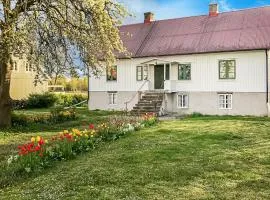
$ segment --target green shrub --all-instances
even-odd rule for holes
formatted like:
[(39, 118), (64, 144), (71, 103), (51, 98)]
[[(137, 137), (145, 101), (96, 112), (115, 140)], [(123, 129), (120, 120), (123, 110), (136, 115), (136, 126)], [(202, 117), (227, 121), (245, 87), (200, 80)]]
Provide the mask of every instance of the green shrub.
[(51, 115), (47, 114), (32, 115), (18, 114), (12, 113), (12, 126), (27, 126), (34, 123), (49, 123), (51, 118)]
[(23, 99), (21, 100), (12, 100), (12, 109), (14, 110), (18, 110), (27, 108), (27, 101), (28, 103), (27, 99)]
[(29, 115), (23, 114), (18, 114), (12, 113), (12, 126), (19, 126), (26, 127), (30, 125), (35, 123), (40, 124), (53, 124), (68, 121), (76, 119), (76, 113), (74, 108), (68, 109), (58, 108), (56, 108), (52, 110), (50, 114)]
[(69, 107), (75, 105), (84, 101), (88, 99), (87, 95), (79, 94), (56, 94), (50, 93), (46, 92), (48, 93), (38, 94), (32, 94), (27, 98), (29, 99), (17, 100), (13, 100), (12, 103), (13, 110), (27, 109), (40, 108), (50, 108), (56, 105), (65, 107)]
[(83, 101), (87, 100), (87, 95), (77, 94), (57, 94), (56, 97), (57, 97), (57, 101), (56, 103), (57, 105), (67, 107), (75, 105), (82, 102)]
[(50, 93), (46, 92), (48, 93), (38, 94), (31, 94), (28, 99), (27, 102), (27, 108), (48, 108), (53, 107), (57, 100), (57, 98), (54, 94)]
[(204, 115), (198, 112), (194, 112), (189, 116), (191, 117), (195, 117), (193, 118), (200, 117), (204, 116)]
[(60, 122), (62, 122), (76, 119), (76, 115), (75, 108), (64, 109), (63, 107), (56, 107), (51, 110), (51, 121), (55, 123)]

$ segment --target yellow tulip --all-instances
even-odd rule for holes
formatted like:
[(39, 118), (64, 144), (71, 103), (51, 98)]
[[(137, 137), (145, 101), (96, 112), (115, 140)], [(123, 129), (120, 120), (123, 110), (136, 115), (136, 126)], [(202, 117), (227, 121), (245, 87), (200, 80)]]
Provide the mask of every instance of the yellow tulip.
[(36, 140), (38, 143), (41, 139), (41, 137), (39, 136), (38, 137), (37, 135)]
[(35, 142), (35, 137), (32, 137), (31, 140), (31, 142)]
[(68, 130), (64, 130), (64, 134), (66, 134), (70, 132)]

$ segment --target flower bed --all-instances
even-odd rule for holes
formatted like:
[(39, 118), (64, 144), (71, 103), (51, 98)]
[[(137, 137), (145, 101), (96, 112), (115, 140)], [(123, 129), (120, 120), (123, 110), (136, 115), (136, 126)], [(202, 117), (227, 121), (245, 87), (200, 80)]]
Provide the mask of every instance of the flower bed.
[(152, 126), (157, 123), (157, 117), (153, 114), (147, 114), (141, 117), (121, 117), (117, 116), (109, 118), (108, 122), (97, 125), (90, 124), (88, 128), (82, 131), (77, 129), (65, 130), (47, 140), (39, 136), (30, 138), (32, 139), (28, 143), (18, 146), (18, 154), (10, 156), (8, 160), (8, 166), (18, 172), (22, 172), (24, 171), (29, 172), (50, 166), (55, 161), (66, 160), (74, 158), (80, 153), (87, 152), (95, 148), (99, 143), (109, 141), (114, 141), (127, 134), (141, 129), (142, 128)]

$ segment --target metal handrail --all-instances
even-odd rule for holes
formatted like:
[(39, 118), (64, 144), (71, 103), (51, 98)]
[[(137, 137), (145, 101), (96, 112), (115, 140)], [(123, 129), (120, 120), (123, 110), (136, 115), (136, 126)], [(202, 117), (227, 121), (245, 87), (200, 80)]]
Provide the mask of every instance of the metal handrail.
[(88, 100), (85, 100), (81, 102), (71, 106), (63, 108), (65, 109), (69, 109), (73, 107), (75, 107), (82, 104), (86, 103)]
[(146, 83), (150, 81), (149, 80), (145, 80), (138, 90), (136, 92), (132, 97), (130, 100), (125, 102), (126, 106), (126, 112), (128, 110), (127, 106), (131, 101), (132, 103), (132, 100), (138, 95), (136, 94), (140, 94), (139, 93)]

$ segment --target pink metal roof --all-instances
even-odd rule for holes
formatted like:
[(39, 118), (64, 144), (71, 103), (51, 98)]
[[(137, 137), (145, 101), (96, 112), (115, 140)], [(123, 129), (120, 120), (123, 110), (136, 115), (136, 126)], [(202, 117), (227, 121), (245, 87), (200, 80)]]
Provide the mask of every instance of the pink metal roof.
[(132, 55), (132, 57), (140, 57), (185, 54), (201, 53), (242, 50), (265, 49), (270, 49), (270, 6), (268, 7), (264, 7), (237, 11), (222, 13), (215, 17), (209, 17), (208, 15), (166, 20), (156, 21), (150, 24), (139, 24), (127, 25), (120, 27), (121, 38), (125, 46)]

